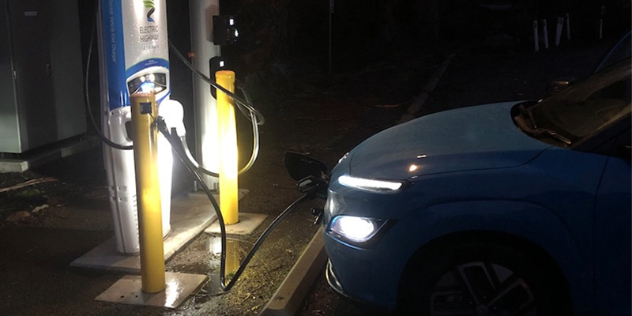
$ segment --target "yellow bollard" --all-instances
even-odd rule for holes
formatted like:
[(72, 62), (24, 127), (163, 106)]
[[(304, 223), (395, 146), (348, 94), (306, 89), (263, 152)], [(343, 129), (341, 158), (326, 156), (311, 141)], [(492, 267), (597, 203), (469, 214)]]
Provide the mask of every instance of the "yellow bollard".
[[(221, 211), (225, 224), (229, 225), (238, 223), (238, 163), (237, 142), (235, 116), (233, 101), (230, 97), (218, 89), (217, 92), (217, 114), (219, 137), (220, 152), (219, 171), (219, 189), (220, 205)], [(216, 71), (216, 79), (218, 84), (231, 92), (234, 92), (235, 75), (233, 71), (226, 70)]]
[(157, 293), (166, 289), (162, 224), (161, 204), (157, 158), (157, 127), (155, 121), (157, 114), (157, 107), (154, 93), (136, 93), (131, 95), (132, 127), (132, 134), (136, 181), (137, 203), (139, 222), (140, 254), (142, 291), (146, 293)]

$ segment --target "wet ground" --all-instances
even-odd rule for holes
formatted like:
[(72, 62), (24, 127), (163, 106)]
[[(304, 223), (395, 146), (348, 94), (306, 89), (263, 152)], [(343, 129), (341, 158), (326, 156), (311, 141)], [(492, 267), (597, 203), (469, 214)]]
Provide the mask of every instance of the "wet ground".
[[(312, 201), (302, 206), (282, 223), (254, 257), (249, 267), (231, 292), (222, 294), (217, 288), (217, 258), (212, 252), (213, 236), (201, 234), (166, 263), (167, 271), (207, 274), (212, 280), (177, 310), (110, 304), (93, 300), (123, 275), (117, 273), (71, 268), (69, 263), (111, 237), (112, 229), (101, 150), (96, 148), (87, 152), (56, 161), (45, 166), (19, 174), (0, 174), (0, 228), (0, 315), (253, 315), (259, 313), (279, 285), (317, 229), (309, 212), (311, 207), (320, 205), (321, 201)], [(300, 196), (282, 164), (283, 153), (288, 150), (309, 154), (332, 167), (342, 155), (370, 135), (395, 124), (447, 55), (453, 52), (457, 54), (446, 73), (419, 115), (470, 105), (502, 101), (538, 98), (543, 95), (545, 82), (558, 76), (585, 76), (605, 51), (608, 43), (594, 42), (535, 54), (526, 49), (496, 51), (488, 48), (461, 44), (442, 45), (430, 50), (394, 53), (390, 61), (371, 65), (358, 71), (330, 75), (308, 71), (294, 74), (292, 87), (273, 101), (261, 100), (261, 109), (267, 120), (261, 131), (261, 153), (254, 167), (240, 178), (240, 187), (251, 191), (239, 204), (242, 212), (268, 214), (268, 219), (251, 236), (228, 236), (237, 251), (232, 258), (237, 261), (246, 253), (263, 230), (287, 205)], [(301, 315), (364, 315), (367, 310), (341, 301), (321, 277), (305, 302)], [(42, 182), (20, 187), (13, 187), (36, 179)], [(249, 138), (243, 131), (243, 139)]]

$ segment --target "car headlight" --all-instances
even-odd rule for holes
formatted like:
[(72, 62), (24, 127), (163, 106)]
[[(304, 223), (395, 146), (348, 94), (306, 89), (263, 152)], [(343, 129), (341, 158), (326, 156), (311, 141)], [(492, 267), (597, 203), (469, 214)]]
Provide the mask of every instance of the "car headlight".
[(369, 191), (385, 193), (397, 191), (405, 187), (407, 181), (398, 181), (380, 180), (370, 179), (355, 177), (348, 175), (343, 175), (338, 178), (339, 183), (344, 186)]
[(343, 238), (344, 239), (357, 243), (363, 243), (371, 239), (380, 229), (384, 225), (384, 221), (370, 218), (344, 215), (334, 217), (330, 225), (330, 231)]

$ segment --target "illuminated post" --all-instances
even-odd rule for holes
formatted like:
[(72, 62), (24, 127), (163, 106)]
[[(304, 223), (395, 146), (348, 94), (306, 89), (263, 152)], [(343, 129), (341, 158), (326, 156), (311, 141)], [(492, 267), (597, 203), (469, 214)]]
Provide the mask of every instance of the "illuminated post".
[(157, 107), (154, 94), (150, 93), (136, 93), (131, 95), (132, 130), (137, 200), (139, 224), (140, 256), (141, 269), (142, 291), (146, 293), (156, 293), (166, 290), (165, 276), (164, 253), (163, 242), (161, 205), (157, 158), (157, 127), (155, 121), (157, 114)]
[[(226, 225), (238, 223), (238, 159), (235, 115), (233, 101), (230, 97), (218, 89), (217, 92), (217, 110), (220, 152), (219, 171), (219, 192), (221, 212)], [(231, 92), (234, 92), (235, 75), (233, 71), (226, 70), (216, 71), (216, 79), (218, 84)]]

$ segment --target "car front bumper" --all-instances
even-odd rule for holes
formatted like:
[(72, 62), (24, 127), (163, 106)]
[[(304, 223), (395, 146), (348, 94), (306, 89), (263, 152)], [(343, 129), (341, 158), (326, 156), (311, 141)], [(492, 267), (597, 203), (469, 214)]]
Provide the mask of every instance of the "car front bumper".
[(325, 233), (325, 247), (329, 257), (326, 272), (327, 281), (333, 289), (343, 296), (353, 301), (365, 303), (384, 310), (395, 310), (397, 306), (398, 289), (401, 272), (401, 266), (406, 262), (398, 263), (393, 256), (379, 248), (370, 250), (363, 249), (348, 245)]
[(367, 304), (367, 302), (359, 300), (346, 294), (337, 278), (336, 273), (330, 260), (328, 261), (326, 271), (326, 278), (331, 288), (335, 290), (342, 298), (344, 301), (353, 306), (357, 309), (365, 312), (372, 315), (389, 315), (394, 312), (394, 308), (385, 308), (381, 306), (373, 304)]

